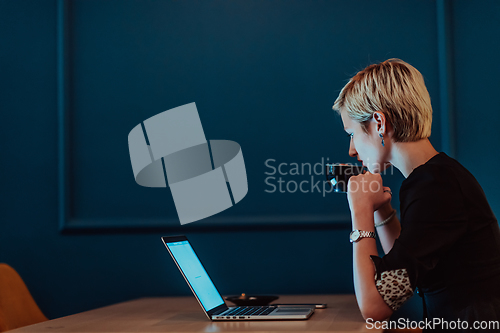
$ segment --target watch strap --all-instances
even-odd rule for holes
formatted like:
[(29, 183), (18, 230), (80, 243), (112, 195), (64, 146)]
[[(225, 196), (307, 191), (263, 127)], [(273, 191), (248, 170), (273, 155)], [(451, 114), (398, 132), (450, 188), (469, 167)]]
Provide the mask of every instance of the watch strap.
[(359, 239), (364, 238), (376, 238), (376, 236), (375, 232), (368, 231), (364, 231), (360, 230), (360, 235)]

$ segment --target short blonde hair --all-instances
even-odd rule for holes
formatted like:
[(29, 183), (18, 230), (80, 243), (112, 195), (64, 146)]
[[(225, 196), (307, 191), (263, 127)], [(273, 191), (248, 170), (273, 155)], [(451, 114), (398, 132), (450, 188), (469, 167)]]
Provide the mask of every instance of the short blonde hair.
[(370, 65), (358, 73), (344, 86), (334, 104), (333, 109), (339, 113), (345, 110), (350, 118), (361, 123), (363, 129), (367, 131), (367, 123), (372, 117), (374, 112), (378, 111), (383, 113), (389, 123), (393, 126), (394, 132), (393, 139), (397, 142), (404, 142), (417, 141), (424, 138), (428, 138), (431, 134), (432, 116), (432, 108), (429, 94), (426, 88), (423, 77), (419, 71), (409, 64), (399, 59), (389, 59), (381, 63)]

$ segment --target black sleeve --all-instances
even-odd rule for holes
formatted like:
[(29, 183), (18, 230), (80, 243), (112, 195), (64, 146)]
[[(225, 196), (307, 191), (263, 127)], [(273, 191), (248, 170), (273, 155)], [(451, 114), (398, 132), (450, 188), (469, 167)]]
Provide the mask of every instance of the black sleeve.
[(457, 240), (465, 234), (467, 227), (467, 218), (464, 207), (464, 202), (458, 182), (446, 169), (429, 166), (424, 166), (414, 171), (419, 173), (410, 175), (400, 192), (401, 204), (401, 232), (392, 249), (382, 258), (375, 256), (371, 256), (376, 270), (375, 282), (378, 290), (384, 300), (393, 310), (397, 310), (404, 302), (412, 296), (415, 289), (437, 265)]

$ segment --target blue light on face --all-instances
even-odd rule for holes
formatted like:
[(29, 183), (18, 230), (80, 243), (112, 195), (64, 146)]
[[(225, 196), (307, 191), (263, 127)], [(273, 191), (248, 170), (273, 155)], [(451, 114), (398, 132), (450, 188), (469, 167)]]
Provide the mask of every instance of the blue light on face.
[(198, 298), (206, 311), (208, 311), (224, 303), (224, 302), (216, 288), (206, 272), (200, 261), (188, 241), (179, 241), (181, 242), (169, 243), (167, 245), (168, 247), (181, 269)]

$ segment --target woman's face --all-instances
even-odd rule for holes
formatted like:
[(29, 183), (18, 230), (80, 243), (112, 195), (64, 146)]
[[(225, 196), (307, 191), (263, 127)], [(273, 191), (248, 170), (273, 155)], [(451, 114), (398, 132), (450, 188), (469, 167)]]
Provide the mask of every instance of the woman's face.
[(367, 129), (368, 129), (368, 133), (363, 130), (360, 123), (352, 119), (348, 116), (346, 111), (342, 111), (341, 116), (345, 131), (350, 135), (349, 155), (352, 157), (356, 157), (371, 173), (379, 173), (385, 170), (386, 162), (384, 162), (384, 154), (387, 150), (381, 144), (382, 139), (380, 137), (377, 131), (377, 123), (373, 118), (369, 121)]

